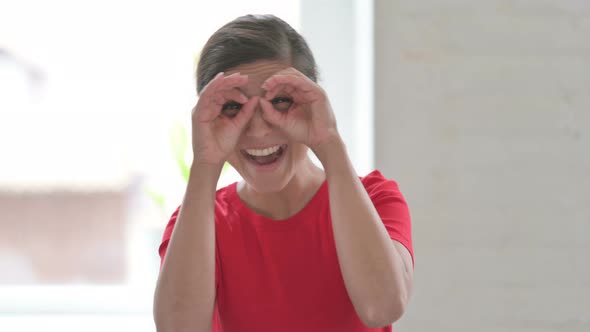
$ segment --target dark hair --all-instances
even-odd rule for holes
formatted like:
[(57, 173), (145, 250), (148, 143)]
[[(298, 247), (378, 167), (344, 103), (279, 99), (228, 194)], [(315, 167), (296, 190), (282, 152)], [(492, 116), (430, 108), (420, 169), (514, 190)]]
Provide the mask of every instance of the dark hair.
[(248, 15), (239, 17), (223, 26), (210, 37), (201, 52), (196, 74), (197, 88), (199, 94), (208, 83), (218, 73), (240, 65), (254, 62), (258, 60), (278, 60), (287, 62), (315, 82), (317, 82), (317, 70), (315, 61), (312, 53), (303, 37), (287, 23), (274, 15)]

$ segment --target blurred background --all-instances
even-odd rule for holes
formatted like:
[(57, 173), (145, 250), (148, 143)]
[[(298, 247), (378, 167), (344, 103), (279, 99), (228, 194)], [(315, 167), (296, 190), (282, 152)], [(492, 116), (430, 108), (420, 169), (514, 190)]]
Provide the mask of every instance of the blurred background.
[[(590, 31), (590, 0), (427, 0), (290, 0), (146, 1), (0, 0), (0, 331), (155, 331), (151, 314), (153, 293), (159, 267), (157, 248), (170, 214), (181, 203), (190, 159), (190, 111), (196, 100), (193, 68), (206, 39), (223, 24), (246, 13), (272, 13), (287, 21), (307, 38), (320, 66), (320, 83), (327, 90), (352, 159), (360, 176), (376, 167), (399, 184), (412, 212), (416, 261), (414, 294), (405, 316), (393, 325), (395, 331), (508, 331), (513, 332), (590, 331)], [(220, 178), (220, 187), (240, 179), (229, 167)]]

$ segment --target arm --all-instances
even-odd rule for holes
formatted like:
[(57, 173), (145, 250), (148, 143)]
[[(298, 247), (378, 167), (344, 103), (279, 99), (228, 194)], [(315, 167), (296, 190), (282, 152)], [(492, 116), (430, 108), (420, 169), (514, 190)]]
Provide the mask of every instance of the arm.
[(338, 258), (346, 288), (357, 313), (363, 322), (369, 327), (375, 328), (389, 325), (402, 316), (411, 293), (413, 274), (412, 259), (407, 249), (400, 243), (391, 239), (365, 189), (358, 177), (349, 159), (343, 142), (338, 138), (313, 150), (324, 167), (328, 182), (333, 231)]
[(154, 300), (154, 318), (156, 326), (158, 332), (210, 331), (215, 299), (215, 239), (214, 204), (216, 185), (221, 169), (203, 166), (193, 165), (190, 175), (185, 195), (157, 283)]
[[(261, 87), (267, 91), (260, 101), (266, 120), (283, 130), (293, 139), (310, 147), (324, 166), (328, 182), (333, 230), (338, 258), (346, 288), (357, 313), (366, 325), (370, 327), (386, 326), (401, 317), (411, 292), (413, 270), (411, 257), (407, 249), (396, 241), (392, 241), (365, 189), (355, 172), (338, 133), (335, 117), (325, 91), (309, 78), (294, 68), (287, 68), (266, 80)], [(278, 111), (273, 108), (270, 101), (281, 91), (287, 91), (293, 99), (293, 105), (286, 111)]]
[[(186, 191), (167, 250), (157, 283), (154, 299), (154, 318), (158, 332), (182, 332), (187, 331), (210, 332), (215, 300), (215, 219), (214, 215), (216, 187), (224, 162), (234, 149), (241, 133), (251, 117), (258, 102), (258, 97), (247, 98), (236, 88), (248, 82), (248, 77), (237, 73), (227, 76), (220, 72), (203, 89), (197, 103), (192, 112), (192, 131), (193, 159)], [(239, 114), (223, 114), (223, 105), (230, 100), (244, 103)]]

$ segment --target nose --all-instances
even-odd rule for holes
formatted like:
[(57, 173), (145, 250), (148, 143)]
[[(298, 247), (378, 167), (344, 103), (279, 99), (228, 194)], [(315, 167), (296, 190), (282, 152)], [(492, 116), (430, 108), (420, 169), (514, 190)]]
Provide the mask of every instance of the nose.
[(261, 138), (266, 136), (270, 134), (272, 130), (272, 125), (263, 118), (262, 111), (260, 103), (258, 103), (250, 120), (245, 129), (246, 136), (256, 138)]

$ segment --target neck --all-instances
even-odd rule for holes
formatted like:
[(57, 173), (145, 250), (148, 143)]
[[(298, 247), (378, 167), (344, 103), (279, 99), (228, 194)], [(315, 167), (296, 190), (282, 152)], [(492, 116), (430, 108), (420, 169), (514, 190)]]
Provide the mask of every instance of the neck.
[(325, 180), (325, 174), (323, 170), (318, 167), (308, 158), (295, 173), (293, 177), (281, 191), (272, 193), (261, 193), (254, 191), (247, 183), (242, 182), (238, 188), (242, 200), (252, 209), (259, 214), (277, 220), (282, 220), (294, 215), (306, 206)]

